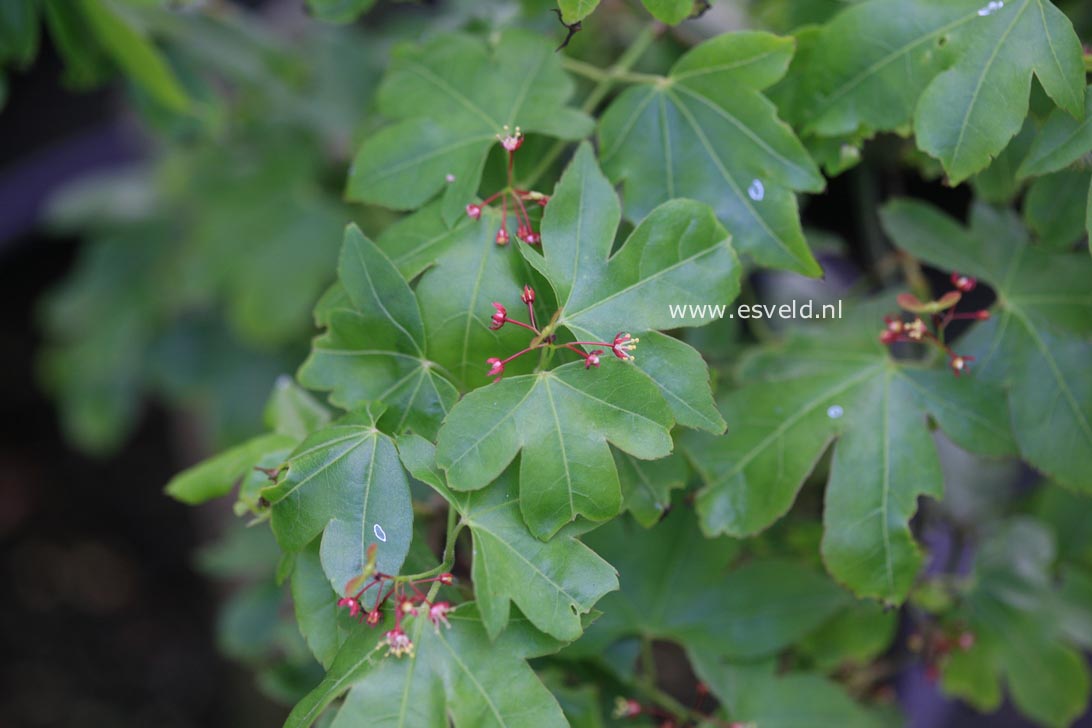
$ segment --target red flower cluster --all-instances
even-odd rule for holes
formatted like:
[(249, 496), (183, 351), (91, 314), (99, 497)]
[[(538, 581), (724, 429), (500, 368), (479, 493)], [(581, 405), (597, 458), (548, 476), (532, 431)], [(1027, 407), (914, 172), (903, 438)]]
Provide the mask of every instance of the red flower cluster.
[(466, 205), (466, 214), (474, 220), (480, 219), (483, 209), (499, 199), (501, 203), (502, 214), (501, 225), (496, 234), (495, 241), (498, 245), (506, 245), (510, 240), (507, 224), (509, 204), (509, 198), (517, 218), (517, 237), (524, 242), (533, 245), (541, 242), (541, 235), (534, 230), (526, 204), (537, 204), (541, 207), (545, 207), (549, 200), (548, 196), (536, 191), (514, 188), (513, 174), (515, 153), (523, 146), (524, 136), (518, 126), (513, 133), (506, 124), (502, 134), (497, 135), (499, 142), (507, 153), (508, 157), (506, 186), (481, 202)]
[[(353, 595), (338, 599), (337, 607), (348, 607), (350, 615), (371, 627), (377, 626), (382, 620), (383, 607), (389, 600), (394, 604), (395, 626), (384, 635), (389, 655), (400, 657), (414, 654), (414, 644), (403, 628), (403, 620), (417, 615), (424, 609), (426, 617), (438, 631), (441, 623), (450, 628), (447, 615), (452, 609), (451, 604), (445, 601), (431, 602), (419, 587), (424, 584), (434, 582), (449, 585), (453, 583), (453, 575), (446, 572), (435, 577), (411, 581), (402, 580), (376, 571), (367, 584)], [(364, 595), (373, 587), (378, 586), (378, 593), (382, 594), (388, 583), (389, 587), (383, 596), (378, 598), (373, 609), (369, 610), (364, 603)], [(346, 591), (351, 591), (360, 580), (354, 578), (346, 586)], [(407, 584), (413, 593), (405, 592)]]
[[(537, 324), (534, 311), (535, 293), (531, 287), (525, 285), (521, 295), (521, 301), (527, 306), (530, 324), (511, 318), (505, 306), (498, 302), (492, 304), (495, 310), (491, 317), (490, 330), (498, 330), (508, 323), (531, 331), (534, 335), (528, 347), (506, 358), (489, 357), (485, 362), (490, 365), (488, 376), (495, 377), (495, 382), (500, 380), (508, 363), (529, 352), (547, 347), (559, 346), (554, 343), (555, 337), (540, 330)], [(579, 341), (558, 345), (584, 358), (585, 369), (601, 366), (601, 357), (608, 348), (617, 358), (624, 360), (634, 360), (632, 353), (640, 339), (620, 331), (611, 342), (593, 341)], [(584, 352), (579, 346), (600, 346), (605, 348)]]
[[(991, 316), (987, 310), (962, 313), (956, 313), (955, 308), (964, 294), (974, 290), (977, 284), (976, 279), (953, 272), (950, 279), (955, 288), (934, 301), (923, 302), (911, 294), (902, 294), (896, 299), (902, 309), (915, 315), (909, 322), (900, 317), (884, 316), (885, 326), (879, 337), (882, 343), (889, 345), (901, 342), (924, 343), (932, 345), (945, 353), (948, 358), (950, 368), (957, 377), (964, 371), (975, 357), (957, 354), (945, 342), (944, 333), (947, 326), (954, 320), (986, 320)], [(926, 325), (922, 315), (930, 316), (932, 328)]]

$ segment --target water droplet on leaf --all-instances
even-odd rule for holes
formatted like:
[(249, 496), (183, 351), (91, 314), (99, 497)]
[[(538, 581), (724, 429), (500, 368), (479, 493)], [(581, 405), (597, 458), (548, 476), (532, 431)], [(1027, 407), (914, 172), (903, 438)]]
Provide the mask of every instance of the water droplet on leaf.
[(977, 13), (980, 17), (985, 17), (991, 15), (1004, 7), (1004, 2), (1001, 0), (991, 0), (986, 6), (978, 10)]
[(748, 189), (748, 194), (751, 199), (756, 201), (760, 201), (764, 199), (765, 191), (764, 186), (761, 180), (754, 179)]
[(831, 405), (827, 410), (827, 416), (831, 419), (837, 419), (841, 418), (844, 414), (844, 409), (839, 405)]
[(386, 542), (387, 538), (385, 532), (379, 524), (375, 524), (373, 528), (373, 532), (375, 536), (378, 540), (382, 542)]

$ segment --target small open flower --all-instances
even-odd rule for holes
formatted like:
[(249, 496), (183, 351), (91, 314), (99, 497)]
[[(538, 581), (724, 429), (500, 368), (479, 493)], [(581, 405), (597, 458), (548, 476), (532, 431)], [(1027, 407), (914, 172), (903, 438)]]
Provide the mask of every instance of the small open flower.
[(611, 349), (613, 354), (617, 357), (624, 360), (631, 360), (634, 358), (631, 352), (635, 349), (639, 339), (633, 337), (628, 333), (621, 332), (617, 334), (614, 339)]
[(414, 646), (412, 641), (401, 628), (397, 627), (386, 633), (385, 637), (388, 648), (387, 656), (392, 655), (399, 658), (405, 655), (413, 656), (414, 650)]
[(507, 321), (507, 308), (498, 302), (494, 302), (493, 305), (496, 309), (491, 318), (492, 323), (491, 323), (489, 328), (492, 330), (499, 330)]
[(495, 357), (487, 358), (487, 363), (491, 365), (491, 367), (486, 376), (495, 377), (494, 382), (499, 381), (503, 375), (504, 371), (504, 362), (500, 359)]
[(412, 600), (408, 598), (403, 598), (399, 604), (399, 608), (405, 616), (417, 616), (417, 609)]
[(520, 127), (516, 126), (514, 132), (510, 131), (510, 127), (506, 124), (503, 128), (503, 133), (496, 135), (503, 148), (510, 153), (517, 151), (522, 146), (524, 138)]
[(964, 293), (972, 291), (977, 286), (977, 281), (975, 278), (957, 273), (952, 273), (951, 278), (951, 283), (955, 288)]
[(642, 710), (641, 705), (636, 700), (617, 697), (612, 715), (616, 719), (635, 717), (641, 714)]
[(599, 357), (604, 353), (603, 350), (594, 350), (588, 354), (585, 360), (585, 369), (588, 369), (592, 367), (599, 367), (601, 362)]
[(965, 356), (958, 355), (951, 357), (949, 363), (950, 367), (956, 376), (958, 376), (967, 369), (969, 362), (973, 360), (974, 356)]
[(438, 631), (440, 623), (450, 629), (450, 624), (446, 616), (452, 609), (451, 605), (447, 602), (436, 602), (429, 608), (428, 619)]
[(920, 341), (924, 336), (927, 330), (925, 325), (921, 318), (915, 318), (914, 320), (903, 327), (907, 337), (916, 341)]
[(346, 597), (338, 600), (337, 605), (339, 607), (348, 607), (349, 611), (350, 617), (355, 617), (359, 614), (361, 609), (359, 601), (354, 597)]

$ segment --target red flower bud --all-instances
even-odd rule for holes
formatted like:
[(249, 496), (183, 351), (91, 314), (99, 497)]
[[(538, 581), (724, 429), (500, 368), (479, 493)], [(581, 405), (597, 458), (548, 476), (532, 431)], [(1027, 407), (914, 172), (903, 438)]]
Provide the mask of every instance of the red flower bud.
[(381, 619), (381, 612), (377, 609), (367, 613), (366, 622), (369, 626), (373, 627), (378, 625)]
[(585, 359), (585, 369), (588, 369), (592, 367), (600, 367), (600, 355), (604, 353), (603, 350), (594, 350), (587, 355)]
[(445, 572), (438, 575), (438, 580), (441, 584), (446, 585), (452, 585), (454, 577), (450, 572)]
[(489, 328), (492, 330), (498, 330), (507, 322), (507, 312), (505, 307), (498, 302), (494, 302), (493, 305), (497, 311), (490, 317), (492, 322)]
[(466, 207), (466, 214), (471, 218), (475, 220), (480, 219), (482, 212), (482, 207), (476, 204), (468, 204)]
[(529, 285), (525, 285), (522, 292), (521, 297), (522, 302), (529, 305), (535, 302), (535, 292)]
[(509, 234), (506, 228), (503, 227), (498, 230), (495, 237), (495, 241), (497, 245), (504, 245), (508, 244), (510, 239)]
[(486, 376), (495, 376), (494, 382), (499, 381), (503, 375), (504, 369), (504, 362), (498, 358), (492, 357), (487, 359), (487, 363), (491, 365), (491, 367)]
[(951, 283), (956, 289), (964, 293), (970, 292), (976, 287), (977, 282), (975, 278), (953, 272), (951, 275)]
[(358, 600), (354, 597), (346, 597), (338, 600), (337, 605), (339, 607), (348, 607), (349, 609), (350, 617), (356, 617), (360, 610), (360, 605)]
[(973, 356), (965, 356), (955, 355), (950, 358), (949, 365), (953, 372), (957, 377), (966, 370), (969, 364), (974, 358)]

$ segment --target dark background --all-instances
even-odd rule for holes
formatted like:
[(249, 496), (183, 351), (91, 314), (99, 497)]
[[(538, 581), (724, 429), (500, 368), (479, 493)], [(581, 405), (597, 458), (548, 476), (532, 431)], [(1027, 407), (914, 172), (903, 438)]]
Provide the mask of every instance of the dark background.
[(177, 423), (155, 406), (146, 407), (135, 433), (119, 453), (107, 460), (93, 460), (68, 447), (60, 432), (56, 410), (35, 381), (35, 358), (39, 343), (35, 306), (40, 296), (67, 276), (81, 241), (46, 237), (34, 228), (39, 207), (50, 191), (77, 176), (133, 160), (142, 153), (138, 135), (131, 133), (115, 89), (75, 94), (60, 86), (61, 63), (47, 45), (28, 72), (10, 76), (9, 99), (0, 116), (0, 408), (0, 644), (0, 726), (262, 726), (279, 724), (285, 712), (255, 691), (251, 674), (218, 655), (213, 639), (219, 587), (199, 576), (192, 566), (195, 551), (227, 504), (194, 510), (163, 496), (162, 485), (187, 463), (178, 451)]

